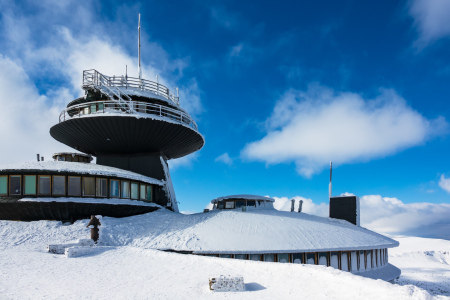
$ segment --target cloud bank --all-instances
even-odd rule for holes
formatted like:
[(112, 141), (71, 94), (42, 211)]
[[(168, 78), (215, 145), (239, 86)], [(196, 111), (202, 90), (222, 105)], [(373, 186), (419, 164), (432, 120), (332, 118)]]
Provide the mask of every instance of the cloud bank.
[(324, 168), (331, 161), (341, 164), (368, 160), (394, 154), (404, 149), (423, 144), (428, 139), (446, 132), (448, 125), (444, 118), (440, 117), (430, 121), (405, 103), (407, 102), (392, 89), (381, 89), (379, 95), (374, 99), (365, 99), (361, 95), (349, 92), (337, 93), (328, 88), (320, 86), (311, 86), (306, 92), (294, 90), (287, 91), (276, 104), (271, 116), (266, 120), (266, 135), (260, 140), (252, 142), (246, 145), (240, 154), (244, 159), (262, 161), (268, 164), (288, 163), (294, 162), (299, 173), (306, 177), (310, 177)]
[[(446, 239), (450, 240), (450, 204), (412, 203), (406, 204), (396, 198), (384, 197), (377, 195), (367, 195), (360, 198), (361, 216), (361, 226), (367, 228), (376, 232), (395, 235), (404, 235)], [(303, 200), (303, 207), (302, 211), (309, 214), (327, 217), (329, 213), (329, 205), (324, 203), (318, 204), (314, 203), (311, 199), (295, 196), (295, 211), (297, 211), (299, 200)], [(290, 211), (291, 205), (290, 198), (284, 197), (274, 197), (275, 201), (274, 207), (279, 210)]]
[(450, 36), (450, 1), (446, 0), (414, 0), (410, 1), (409, 10), (409, 14), (414, 18), (414, 25), (418, 32), (419, 36), (416, 42), (416, 46), (419, 48), (423, 48), (438, 39)]

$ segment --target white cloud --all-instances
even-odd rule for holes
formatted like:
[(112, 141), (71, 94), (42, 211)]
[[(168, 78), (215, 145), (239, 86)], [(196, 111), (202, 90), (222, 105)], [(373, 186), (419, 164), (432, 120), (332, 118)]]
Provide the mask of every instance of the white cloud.
[(450, 178), (445, 178), (444, 174), (443, 176), (442, 174), (440, 178), (439, 185), (440, 187), (447, 192), (449, 192), (450, 194)]
[(233, 164), (233, 160), (230, 157), (228, 153), (223, 153), (222, 155), (218, 156), (215, 160), (215, 162), (221, 162), (230, 166), (231, 165)]
[(441, 38), (450, 36), (450, 1), (446, 0), (410, 0), (409, 13), (414, 19), (414, 24), (419, 34), (419, 38), (416, 42), (416, 46), (422, 48), (435, 41)]
[(197, 160), (199, 156), (199, 152), (195, 152), (193, 153), (188, 155), (180, 158), (174, 159), (169, 160), (168, 163), (171, 171), (172, 171), (180, 167), (191, 167), (194, 162), (197, 161)]
[[(448, 217), (450, 214), (450, 204), (414, 203), (406, 204), (396, 198), (384, 197), (377, 195), (367, 195), (360, 198), (361, 216), (361, 226), (380, 233), (429, 237), (450, 239), (450, 220)], [(298, 201), (303, 199), (303, 212), (324, 217), (327, 217), (329, 213), (329, 207), (328, 203), (315, 204), (311, 199), (295, 196), (295, 212), (298, 208)], [(274, 207), (279, 210), (290, 211), (291, 203), (287, 197), (274, 197), (275, 201)]]
[(267, 134), (260, 140), (247, 144), (240, 154), (245, 159), (263, 161), (269, 164), (273, 164), (295, 162), (298, 172), (305, 177), (309, 177), (323, 169), (331, 160), (338, 165), (358, 161), (364, 161), (393, 154), (407, 148), (422, 144), (429, 138), (446, 132), (448, 125), (444, 118), (440, 117), (434, 120), (429, 120), (407, 105), (404, 99), (393, 90), (385, 89), (380, 90), (379, 96), (372, 100), (364, 99), (361, 95), (349, 92), (337, 93), (330, 89), (319, 86), (311, 86), (306, 92), (291, 90), (285, 93), (275, 106), (271, 116), (266, 120)]

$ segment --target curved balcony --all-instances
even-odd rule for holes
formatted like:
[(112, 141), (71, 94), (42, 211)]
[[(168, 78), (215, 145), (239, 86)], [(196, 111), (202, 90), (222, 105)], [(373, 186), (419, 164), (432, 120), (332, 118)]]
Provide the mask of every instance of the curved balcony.
[[(179, 102), (178, 89), (177, 90), (177, 95), (173, 93), (165, 86), (156, 82), (151, 81), (140, 78), (131, 77), (127, 76), (107, 76), (101, 73), (94, 69), (89, 70), (83, 70), (83, 89), (94, 88), (98, 89), (103, 87), (109, 90), (111, 89), (119, 92), (120, 93), (124, 93), (123, 89), (124, 90), (130, 88), (150, 92), (158, 96), (161, 96), (168, 100), (170, 100), (174, 103), (179, 106)], [(116, 90), (121, 88), (122, 92)]]
[(163, 105), (144, 102), (130, 101), (119, 103), (116, 101), (110, 100), (108, 101), (97, 101), (84, 103), (69, 107), (62, 111), (59, 117), (59, 123), (76, 118), (90, 117), (98, 115), (103, 115), (107, 116), (118, 115), (131, 116), (133, 115), (145, 117), (147, 115), (169, 121), (169, 122), (176, 123), (187, 126), (198, 132), (198, 127), (194, 120), (186, 113), (168, 107)]

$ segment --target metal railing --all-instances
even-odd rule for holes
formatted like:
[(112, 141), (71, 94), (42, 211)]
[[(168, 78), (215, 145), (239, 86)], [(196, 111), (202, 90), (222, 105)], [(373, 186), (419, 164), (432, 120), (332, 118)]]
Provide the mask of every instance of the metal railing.
[(130, 116), (137, 114), (149, 114), (177, 123), (186, 125), (198, 131), (198, 127), (195, 122), (187, 113), (161, 105), (157, 104), (143, 102), (131, 101), (124, 106), (116, 101), (110, 100), (106, 101), (97, 101), (84, 103), (69, 107), (62, 111), (59, 117), (59, 123), (72, 119), (91, 116), (97, 114), (122, 114)]
[[(167, 87), (157, 82), (149, 81), (149, 80), (126, 76), (106, 76), (94, 69), (89, 70), (83, 70), (83, 88), (90, 87), (98, 88), (104, 86), (107, 88), (117, 88), (121, 94), (129, 98), (125, 93), (121, 92), (119, 88), (135, 88), (151, 92), (155, 94), (163, 97), (174, 102), (175, 104), (179, 105), (179, 101), (178, 90), (176, 95), (170, 91)], [(121, 98), (120, 95), (116, 95), (116, 97)]]

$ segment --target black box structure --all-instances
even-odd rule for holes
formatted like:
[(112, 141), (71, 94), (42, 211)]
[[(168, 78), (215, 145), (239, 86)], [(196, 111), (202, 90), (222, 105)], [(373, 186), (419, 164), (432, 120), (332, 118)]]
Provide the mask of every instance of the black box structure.
[(332, 218), (345, 220), (355, 225), (360, 226), (360, 207), (359, 203), (360, 199), (356, 196), (339, 196), (330, 198), (329, 213), (329, 217)]

